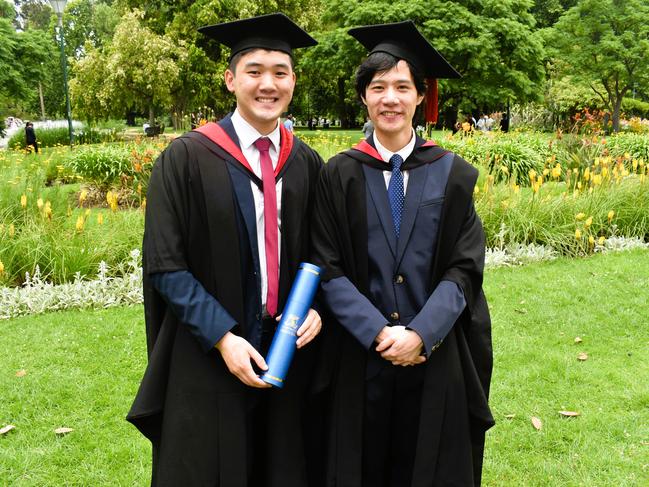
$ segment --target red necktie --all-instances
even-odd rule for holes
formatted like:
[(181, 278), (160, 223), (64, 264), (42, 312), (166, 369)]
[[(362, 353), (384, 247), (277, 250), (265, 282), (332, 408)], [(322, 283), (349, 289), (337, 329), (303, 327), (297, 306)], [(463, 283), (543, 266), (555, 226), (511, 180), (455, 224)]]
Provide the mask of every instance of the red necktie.
[(277, 195), (276, 194), (275, 177), (274, 170), (269, 152), (269, 148), (271, 143), (270, 139), (263, 137), (256, 140), (254, 144), (259, 151), (260, 158), (263, 188), (264, 210), (264, 228), (267, 280), (267, 286), (266, 307), (269, 315), (273, 316), (277, 313), (278, 291), (278, 286), (279, 282), (278, 275), (279, 268), (278, 255)]

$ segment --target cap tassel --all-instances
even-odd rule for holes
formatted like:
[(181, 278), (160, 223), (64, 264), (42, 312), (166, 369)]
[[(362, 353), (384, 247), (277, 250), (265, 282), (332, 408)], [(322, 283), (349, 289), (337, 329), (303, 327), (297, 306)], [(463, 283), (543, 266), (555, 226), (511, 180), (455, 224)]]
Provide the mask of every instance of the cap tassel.
[(438, 86), (437, 79), (433, 78), (429, 78), (427, 81), (427, 88), (425, 104), (425, 115), (426, 123), (436, 124), (438, 119)]

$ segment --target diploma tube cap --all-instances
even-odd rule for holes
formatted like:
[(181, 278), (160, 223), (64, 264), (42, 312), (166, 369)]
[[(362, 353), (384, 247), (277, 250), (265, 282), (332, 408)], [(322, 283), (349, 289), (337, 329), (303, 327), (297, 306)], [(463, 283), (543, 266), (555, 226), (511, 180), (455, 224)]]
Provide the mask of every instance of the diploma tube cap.
[(231, 48), (230, 59), (243, 50), (257, 48), (284, 52), (292, 56), (292, 49), (313, 46), (318, 42), (283, 13), (275, 13), (256, 17), (208, 26), (200, 27), (198, 31), (210, 37)]

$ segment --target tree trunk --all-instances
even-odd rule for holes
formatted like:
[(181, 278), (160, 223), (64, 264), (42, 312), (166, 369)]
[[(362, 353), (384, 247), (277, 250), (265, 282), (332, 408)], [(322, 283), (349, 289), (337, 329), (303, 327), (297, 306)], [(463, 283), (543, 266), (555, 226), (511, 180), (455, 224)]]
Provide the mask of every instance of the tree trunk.
[(621, 105), (623, 97), (619, 96), (615, 101), (612, 116), (612, 124), (613, 132), (617, 133), (619, 131), (620, 117), (621, 109)]
[(152, 128), (155, 124), (155, 111), (152, 103), (149, 106), (149, 123)]

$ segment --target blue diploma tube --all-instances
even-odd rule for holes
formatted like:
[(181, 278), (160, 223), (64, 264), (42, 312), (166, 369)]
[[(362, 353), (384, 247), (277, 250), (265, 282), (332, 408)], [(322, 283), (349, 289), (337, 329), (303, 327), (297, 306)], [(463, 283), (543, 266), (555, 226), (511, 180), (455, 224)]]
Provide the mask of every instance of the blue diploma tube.
[(260, 377), (263, 381), (276, 387), (282, 388), (296, 348), (297, 332), (307, 315), (318, 287), (320, 279), (321, 269), (313, 264), (301, 263), (296, 277), (294, 281), (280, 320), (271, 344), (266, 361), (269, 369)]

